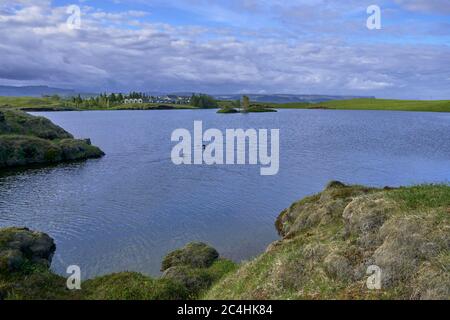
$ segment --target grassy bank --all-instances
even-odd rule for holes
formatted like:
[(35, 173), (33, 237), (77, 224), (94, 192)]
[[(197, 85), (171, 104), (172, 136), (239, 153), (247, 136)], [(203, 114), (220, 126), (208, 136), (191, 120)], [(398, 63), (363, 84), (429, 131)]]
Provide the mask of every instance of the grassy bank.
[[(377, 189), (360, 186), (347, 186), (334, 181), (321, 193), (302, 199), (281, 213), (275, 225), (282, 239), (269, 246), (264, 254), (244, 264), (235, 272), (226, 277), (210, 289), (204, 298), (211, 299), (450, 299), (450, 185), (426, 185), (395, 189)], [(376, 265), (381, 271), (381, 290), (369, 290), (366, 284), (368, 267)]]
[(276, 104), (269, 104), (274, 108), (299, 109), (325, 109), (348, 110), (379, 110), (402, 111), (438, 112), (450, 112), (450, 100), (429, 101), (415, 100), (396, 100), (374, 99), (354, 99), (350, 100), (337, 100), (311, 104), (312, 103), (298, 103)]

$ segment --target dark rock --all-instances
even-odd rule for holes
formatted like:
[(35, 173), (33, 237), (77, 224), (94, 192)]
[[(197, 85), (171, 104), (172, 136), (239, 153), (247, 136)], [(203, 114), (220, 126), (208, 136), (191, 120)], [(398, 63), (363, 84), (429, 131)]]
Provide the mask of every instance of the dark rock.
[(4, 228), (0, 230), (0, 273), (5, 272), (13, 272), (20, 271), (22, 267), (25, 263), (37, 264), (45, 267), (49, 267), (56, 247), (53, 239), (44, 233), (31, 231), (27, 228)]
[(185, 246), (184, 248), (173, 251), (164, 257), (162, 262), (162, 266), (161, 271), (164, 271), (172, 267), (177, 266), (188, 266), (194, 268), (207, 268), (213, 264), (219, 257), (219, 254), (216, 249), (204, 243), (198, 242), (192, 242)]

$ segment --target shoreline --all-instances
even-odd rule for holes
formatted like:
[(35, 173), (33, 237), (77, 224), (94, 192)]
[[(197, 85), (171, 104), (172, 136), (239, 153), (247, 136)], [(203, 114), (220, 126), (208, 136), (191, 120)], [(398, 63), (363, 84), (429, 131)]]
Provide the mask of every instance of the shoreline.
[[(26, 300), (32, 299), (95, 300), (193, 300), (204, 299), (215, 300), (340, 299), (364, 300), (369, 299), (447, 299), (450, 293), (450, 284), (447, 271), (440, 269), (450, 258), (450, 244), (447, 232), (450, 228), (450, 185), (423, 185), (384, 189), (353, 185), (347, 185), (333, 180), (319, 193), (302, 198), (280, 213), (274, 224), (281, 238), (268, 246), (265, 251), (249, 261), (237, 264), (221, 257), (215, 249), (204, 243), (195, 242), (168, 253), (161, 262), (162, 277), (151, 277), (135, 272), (120, 272), (92, 278), (81, 282), (81, 290), (69, 291), (65, 289), (66, 278), (52, 272), (49, 268), (56, 247), (52, 238), (45, 234), (27, 229), (10, 227), (0, 229), (0, 299)], [(383, 271), (381, 280), (382, 288), (375, 291), (365, 287), (366, 279), (366, 268), (376, 264)]]
[[(385, 111), (432, 112), (446, 113), (450, 111), (450, 100), (396, 100), (380, 99), (360, 98), (362, 99), (340, 100), (333, 100), (313, 103), (305, 102), (281, 103), (252, 102), (255, 108), (266, 108), (278, 110), (287, 109), (328, 110), (362, 110)], [(130, 104), (118, 104), (111, 107), (78, 107), (69, 101), (63, 100), (53, 100), (49, 98), (19, 97), (0, 97), (0, 110), (11, 109), (18, 109), (27, 112), (90, 111), (132, 110), (147, 110), (151, 111), (162, 110), (197, 110), (210, 109), (218, 111), (232, 108), (232, 101), (217, 100), (218, 108), (200, 108), (189, 105), (177, 104), (169, 104), (145, 103), (136, 105)]]

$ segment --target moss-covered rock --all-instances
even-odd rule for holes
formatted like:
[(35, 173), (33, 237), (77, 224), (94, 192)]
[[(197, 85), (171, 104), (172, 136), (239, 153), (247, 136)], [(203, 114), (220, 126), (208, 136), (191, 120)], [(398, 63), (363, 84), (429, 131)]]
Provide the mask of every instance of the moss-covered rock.
[(194, 268), (205, 268), (209, 267), (219, 258), (219, 254), (216, 249), (204, 243), (198, 242), (192, 242), (187, 245), (183, 248), (174, 251), (165, 256), (162, 262), (162, 266), (161, 271), (164, 271), (172, 267), (179, 266), (186, 266)]
[(0, 273), (17, 272), (25, 271), (23, 269), (33, 264), (49, 267), (56, 248), (54, 241), (47, 235), (43, 233), (31, 231), (26, 228), (5, 228), (0, 230)]
[(98, 147), (92, 146), (89, 139), (80, 140), (74, 139), (65, 139), (57, 142), (57, 146), (60, 148), (62, 157), (65, 161), (78, 160), (82, 159), (97, 158), (103, 156), (104, 154)]
[(0, 135), (0, 168), (5, 167), (23, 166), (27, 165), (56, 163), (66, 161), (83, 160), (91, 158), (99, 158), (105, 154), (97, 147), (87, 144), (84, 140), (68, 139), (51, 141), (31, 136), (19, 135)]
[(66, 161), (81, 160), (100, 157), (105, 154), (98, 147), (92, 146), (89, 139), (83, 140), (74, 139), (72, 135), (43, 117), (36, 117), (17, 110), (4, 110), (0, 112), (3, 118), (0, 122), (0, 168), (8, 167), (55, 163)]
[(195, 298), (197, 297), (214, 283), (230, 272), (236, 270), (236, 264), (229, 260), (225, 259), (217, 259), (209, 268), (193, 268), (193, 267), (184, 265), (180, 266), (174, 266), (169, 268), (163, 273), (162, 278), (171, 280), (181, 284), (187, 289), (190, 298)]
[(100, 300), (181, 300), (197, 298), (203, 293), (214, 283), (230, 272), (236, 270), (236, 264), (229, 260), (213, 258), (218, 253), (212, 247), (199, 243), (192, 243), (180, 250), (185, 254), (190, 253), (197, 254), (197, 258), (189, 261), (183, 258), (172, 260), (175, 264), (166, 270), (161, 278), (152, 278), (136, 272), (124, 272), (107, 275), (88, 280), (82, 282), (81, 289), (72, 291), (67, 289), (65, 278), (48, 270), (56, 247), (53, 239), (46, 234), (29, 230), (29, 229), (12, 227), (0, 229), (0, 299), (28, 300), (39, 299), (77, 299)]

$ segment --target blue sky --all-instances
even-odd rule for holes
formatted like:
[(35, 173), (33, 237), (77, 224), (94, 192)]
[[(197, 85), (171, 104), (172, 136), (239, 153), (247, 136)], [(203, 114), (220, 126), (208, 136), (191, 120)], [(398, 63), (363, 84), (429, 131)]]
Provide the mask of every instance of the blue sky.
[[(0, 85), (47, 85), (89, 91), (200, 91), (212, 93), (235, 93), (240, 92), (263, 93), (332, 94), (372, 95), (393, 98), (450, 99), (450, 0), (344, 0), (230, 0), (226, 1), (202, 0), (103, 1), (97, 0), (1, 0), (0, 8)], [(377, 4), (381, 8), (382, 30), (370, 30), (366, 28), (367, 6)], [(68, 29), (66, 8), (71, 5), (78, 5), (81, 11), (81, 24), (79, 29)]]

